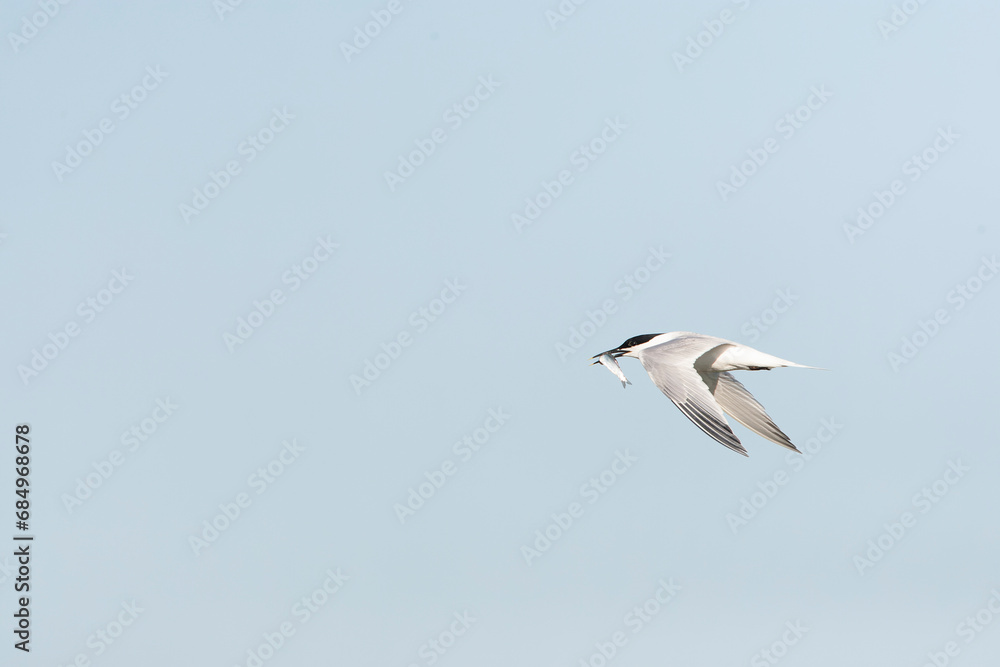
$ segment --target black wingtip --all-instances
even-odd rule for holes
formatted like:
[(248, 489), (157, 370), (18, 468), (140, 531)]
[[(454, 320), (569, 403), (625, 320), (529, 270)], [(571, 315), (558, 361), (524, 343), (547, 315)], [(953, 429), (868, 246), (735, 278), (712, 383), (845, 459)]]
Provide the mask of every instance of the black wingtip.
[[(722, 443), (733, 451), (734, 451), (746, 457), (749, 457), (749, 453), (739, 440), (736, 438), (736, 444)], [(736, 434), (733, 434), (734, 439)]]

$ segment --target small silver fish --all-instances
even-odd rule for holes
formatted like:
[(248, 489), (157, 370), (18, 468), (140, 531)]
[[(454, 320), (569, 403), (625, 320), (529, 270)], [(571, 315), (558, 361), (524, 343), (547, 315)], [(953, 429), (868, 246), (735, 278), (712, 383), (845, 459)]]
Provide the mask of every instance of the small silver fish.
[(625, 388), (626, 384), (631, 384), (621, 369), (616, 359), (607, 353), (604, 353), (591, 365), (600, 363), (609, 369), (622, 383), (623, 388)]

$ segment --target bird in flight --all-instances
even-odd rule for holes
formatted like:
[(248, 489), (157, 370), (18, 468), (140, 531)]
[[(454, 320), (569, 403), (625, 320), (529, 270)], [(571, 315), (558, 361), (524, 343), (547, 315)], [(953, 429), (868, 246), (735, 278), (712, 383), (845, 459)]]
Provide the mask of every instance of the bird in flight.
[(788, 449), (799, 452), (788, 436), (777, 427), (760, 404), (730, 372), (740, 370), (768, 370), (781, 367), (818, 368), (794, 363), (724, 339), (690, 332), (657, 333), (631, 337), (618, 347), (594, 356), (594, 364), (603, 364), (622, 381), (624, 387), (627, 381), (617, 362), (618, 357), (632, 357), (638, 359), (656, 386), (699, 428), (721, 444), (745, 456), (747, 452), (726, 421), (726, 413), (757, 434)]

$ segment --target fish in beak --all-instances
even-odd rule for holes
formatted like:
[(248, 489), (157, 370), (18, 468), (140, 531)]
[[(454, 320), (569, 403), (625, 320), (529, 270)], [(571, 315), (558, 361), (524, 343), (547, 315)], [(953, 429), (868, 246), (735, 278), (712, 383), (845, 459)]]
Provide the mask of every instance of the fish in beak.
[(601, 364), (608, 368), (622, 383), (623, 389), (627, 384), (632, 384), (623, 373), (617, 361), (616, 356), (622, 356), (622, 353), (615, 354), (618, 350), (610, 350), (592, 357), (597, 360), (593, 362), (592, 365)]

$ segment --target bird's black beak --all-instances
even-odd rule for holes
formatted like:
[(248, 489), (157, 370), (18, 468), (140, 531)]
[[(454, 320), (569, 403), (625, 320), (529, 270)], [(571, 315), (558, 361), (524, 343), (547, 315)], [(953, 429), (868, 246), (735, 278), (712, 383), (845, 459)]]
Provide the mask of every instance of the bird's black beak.
[(591, 365), (599, 364), (599, 358), (605, 354), (608, 354), (612, 356), (612, 358), (616, 358), (620, 357), (624, 355), (624, 351), (621, 350), (621, 348), (616, 348), (597, 354), (590, 358), (594, 360)]

